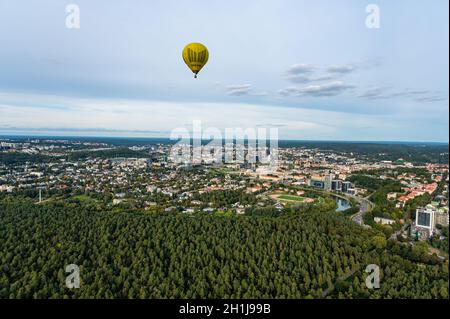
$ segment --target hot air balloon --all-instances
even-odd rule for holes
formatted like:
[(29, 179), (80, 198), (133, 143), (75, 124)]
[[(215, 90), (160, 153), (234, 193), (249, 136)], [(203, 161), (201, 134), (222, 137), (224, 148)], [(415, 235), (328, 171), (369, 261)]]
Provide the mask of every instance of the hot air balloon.
[(194, 78), (197, 78), (198, 73), (208, 61), (209, 55), (208, 49), (201, 43), (191, 43), (186, 45), (182, 53), (183, 60), (195, 75)]

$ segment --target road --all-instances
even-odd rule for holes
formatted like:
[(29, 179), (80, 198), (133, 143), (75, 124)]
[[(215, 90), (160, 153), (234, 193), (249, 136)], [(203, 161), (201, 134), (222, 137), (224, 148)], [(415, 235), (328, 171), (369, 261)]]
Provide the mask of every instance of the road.
[(360, 206), (360, 211), (352, 216), (351, 215), (351, 220), (358, 224), (358, 225), (366, 227), (371, 227), (369, 226), (364, 224), (363, 218), (364, 214), (368, 212), (374, 208), (375, 204), (369, 201), (368, 198), (372, 195), (369, 195), (363, 198), (356, 196), (352, 195), (348, 195), (352, 198), (358, 202)]

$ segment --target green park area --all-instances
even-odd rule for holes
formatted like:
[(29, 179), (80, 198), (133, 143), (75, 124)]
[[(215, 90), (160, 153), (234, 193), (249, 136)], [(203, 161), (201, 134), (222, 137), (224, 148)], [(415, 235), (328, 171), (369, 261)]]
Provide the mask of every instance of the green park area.
[(302, 202), (306, 199), (303, 197), (291, 195), (281, 195), (277, 198), (281, 200), (296, 201)]

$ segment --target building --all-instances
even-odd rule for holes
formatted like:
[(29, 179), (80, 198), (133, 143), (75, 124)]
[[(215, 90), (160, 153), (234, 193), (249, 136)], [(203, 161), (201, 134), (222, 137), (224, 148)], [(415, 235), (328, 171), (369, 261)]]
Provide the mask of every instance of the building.
[(329, 191), (334, 190), (332, 191), (336, 191), (354, 194), (355, 192), (354, 188), (352, 183), (348, 181), (344, 181), (335, 179), (333, 179), (333, 175), (328, 175), (322, 178), (318, 177), (312, 178), (311, 177), (309, 185), (312, 187)]
[(342, 191), (342, 183), (344, 183), (340, 180), (333, 180), (332, 183), (331, 189), (335, 191)]
[(435, 223), (438, 225), (442, 225), (448, 227), (449, 225), (449, 215), (448, 210), (440, 209), (436, 212), (435, 217)]
[(436, 212), (434, 209), (426, 208), (417, 208), (416, 212), (415, 227), (417, 232), (425, 234), (429, 237), (430, 236), (434, 233), (435, 225), (436, 225), (435, 220)]
[(324, 189), (329, 191), (332, 190), (332, 182), (333, 178), (332, 175), (327, 175), (326, 177), (325, 175), (324, 182)]
[(321, 189), (325, 189), (325, 182), (323, 180), (319, 179), (311, 179), (310, 182), (310, 186), (316, 188)]
[(342, 191), (348, 193), (346, 192), (350, 192), (348, 191), (353, 188), (353, 186), (351, 182), (347, 181), (343, 181), (342, 184)]
[(379, 217), (374, 217), (374, 221), (379, 224), (384, 225), (391, 225), (395, 223), (395, 221), (391, 219)]
[(387, 200), (395, 200), (397, 197), (397, 193), (395, 192), (391, 192), (387, 194)]

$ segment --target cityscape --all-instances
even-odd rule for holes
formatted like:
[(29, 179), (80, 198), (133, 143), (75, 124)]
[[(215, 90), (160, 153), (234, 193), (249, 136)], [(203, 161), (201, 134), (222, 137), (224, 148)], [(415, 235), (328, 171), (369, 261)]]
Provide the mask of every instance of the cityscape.
[[(7, 207), (19, 199), (35, 207), (71, 207), (96, 211), (109, 211), (113, 214), (132, 214), (133, 212), (154, 218), (158, 216), (190, 216), (196, 218), (212, 217), (229, 219), (258, 218), (280, 220), (306, 218), (311, 214), (329, 219), (328, 212), (333, 212), (331, 218), (338, 218), (367, 233), (370, 242), (380, 249), (389, 251), (401, 249), (410, 250), (406, 259), (423, 262), (431, 267), (448, 267), (448, 228), (449, 222), (448, 199), (448, 144), (408, 145), (403, 157), (395, 158), (399, 145), (357, 143), (345, 144), (286, 142), (278, 150), (278, 158), (275, 168), (263, 163), (226, 163), (200, 159), (191, 163), (181, 162), (173, 158), (175, 142), (168, 139), (121, 139), (83, 138), (1, 137), (0, 148), (0, 198)], [(349, 297), (354, 295), (354, 288), (362, 297), (371, 289), (352, 286), (335, 291), (333, 282), (315, 284), (324, 287), (330, 285), (327, 290), (319, 289), (316, 296)], [(351, 270), (340, 271), (342, 279), (364, 277), (359, 260), (353, 260)], [(413, 291), (418, 296), (447, 298), (448, 291), (445, 285), (437, 288), (434, 297), (431, 291)], [(429, 161), (422, 161), (421, 152), (431, 152), (439, 156)], [(390, 292), (381, 289), (373, 292), (381, 297)], [(207, 143), (201, 143), (198, 155), (206, 151)], [(250, 158), (252, 150), (246, 147), (246, 158)], [(385, 148), (392, 149), (393, 155), (384, 153)], [(398, 290), (398, 298), (409, 297)], [(391, 274), (386, 280), (395, 280), (395, 274)], [(7, 288), (0, 291), (6, 298)], [(371, 151), (357, 152), (365, 147)], [(191, 146), (189, 153), (194, 155), (195, 151)], [(449, 273), (442, 272), (442, 279)], [(267, 153), (267, 147), (261, 146)]]

